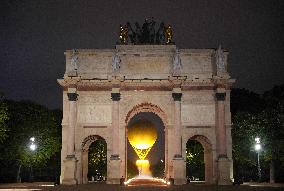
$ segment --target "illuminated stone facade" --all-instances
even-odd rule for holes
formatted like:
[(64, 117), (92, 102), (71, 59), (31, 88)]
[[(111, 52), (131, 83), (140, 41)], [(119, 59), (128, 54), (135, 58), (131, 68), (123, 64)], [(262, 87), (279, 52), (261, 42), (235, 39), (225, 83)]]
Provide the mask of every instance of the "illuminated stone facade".
[(165, 129), (165, 174), (167, 178), (173, 178), (176, 185), (186, 183), (186, 167), (185, 163), (186, 143), (189, 139), (200, 141), (204, 149), (205, 171), (205, 179), (207, 183), (230, 184), (232, 177), (232, 155), (230, 101), (230, 88), (234, 81), (227, 72), (227, 59), (228, 53), (220, 49), (177, 49), (175, 45), (118, 45), (113, 49), (95, 49), (69, 50), (65, 52), (66, 60), (66, 70), (63, 79), (58, 79), (58, 83), (62, 86), (63, 90), (62, 150), (61, 155), (61, 183), (66, 184), (87, 183), (88, 159), (88, 146), (99, 136), (105, 139), (107, 146), (107, 182), (117, 184), (120, 178), (126, 176), (127, 149), (126, 145), (127, 135), (127, 125), (133, 116), (141, 112), (151, 112), (160, 117), (163, 122)]

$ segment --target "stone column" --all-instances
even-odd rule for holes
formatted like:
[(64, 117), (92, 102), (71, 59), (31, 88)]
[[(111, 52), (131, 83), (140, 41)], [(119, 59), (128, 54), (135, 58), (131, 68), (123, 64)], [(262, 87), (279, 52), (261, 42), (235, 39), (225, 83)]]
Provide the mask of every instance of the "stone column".
[(112, 92), (114, 93), (111, 93), (112, 105), (112, 125), (111, 129), (112, 143), (112, 153), (110, 157), (110, 171), (108, 174), (108, 180), (107, 182), (111, 184), (119, 184), (120, 182), (120, 174), (121, 166), (120, 164), (121, 162), (119, 154), (119, 148), (120, 150), (119, 143), (119, 109), (120, 93), (116, 92)]
[(172, 95), (174, 102), (174, 149), (173, 168), (173, 172), (174, 184), (177, 185), (185, 184), (186, 178), (185, 180), (186, 173), (185, 162), (182, 156), (182, 150), (181, 125), (181, 101), (182, 93), (172, 93)]
[(225, 101), (226, 93), (216, 93), (217, 107), (217, 135), (218, 153), (218, 157), (227, 157), (226, 146), (226, 137), (225, 118)]
[(114, 158), (119, 158), (119, 107), (120, 93), (111, 93), (112, 105), (112, 153), (111, 157)]
[(172, 93), (172, 96), (174, 100), (174, 125), (175, 143), (175, 154), (174, 158), (182, 158), (181, 138), (181, 101), (182, 93)]
[(74, 150), (75, 148), (75, 130), (77, 114), (77, 94), (73, 92), (71, 93), (67, 93), (68, 98), (69, 102), (68, 130), (67, 135), (68, 135), (67, 140), (67, 155), (65, 160), (64, 161), (64, 176), (62, 182), (62, 184), (70, 185), (77, 184), (76, 174), (77, 164), (77, 159), (76, 159)]
[(68, 98), (69, 102), (69, 117), (68, 124), (69, 122), (68, 130), (67, 147), (67, 156), (71, 156), (74, 155), (75, 143), (75, 127), (76, 123), (77, 107), (77, 94), (75, 93), (67, 93)]
[(226, 94), (224, 90), (223, 91), (221, 90), (222, 91), (217, 91), (216, 95), (217, 105), (217, 111), (216, 132), (217, 141), (218, 157), (218, 184), (221, 185), (227, 185), (231, 184), (230, 173), (230, 161), (227, 156), (227, 142), (226, 138), (227, 134), (226, 135), (225, 116), (225, 100)]

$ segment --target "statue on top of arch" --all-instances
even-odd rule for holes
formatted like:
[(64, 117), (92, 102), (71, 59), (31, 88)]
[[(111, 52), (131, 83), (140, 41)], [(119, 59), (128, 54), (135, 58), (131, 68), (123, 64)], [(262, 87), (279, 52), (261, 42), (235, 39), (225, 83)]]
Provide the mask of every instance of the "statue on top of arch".
[(135, 22), (135, 30), (134, 30), (129, 22), (126, 23), (126, 25), (120, 25), (119, 43), (118, 44), (153, 44), (159, 45), (160, 44), (174, 44), (173, 39), (173, 31), (171, 25), (165, 25), (162, 21), (157, 29), (155, 26), (156, 26), (156, 21), (155, 23), (153, 16), (151, 19), (147, 19), (146, 18), (141, 28), (138, 22)]
[(224, 51), (221, 46), (220, 44), (218, 48), (215, 52), (215, 58), (216, 68), (217, 76), (224, 78), (228, 77), (227, 68), (226, 59)]

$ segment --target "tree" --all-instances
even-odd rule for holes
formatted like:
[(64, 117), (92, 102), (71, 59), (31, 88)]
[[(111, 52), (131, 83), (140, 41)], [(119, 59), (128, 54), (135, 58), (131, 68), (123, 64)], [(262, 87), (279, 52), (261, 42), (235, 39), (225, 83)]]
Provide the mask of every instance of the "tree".
[[(280, 162), (280, 165), (284, 167), (284, 85), (276, 86), (269, 91), (265, 92), (263, 96), (264, 100), (265, 100), (266, 104), (265, 110), (261, 114), (265, 121), (265, 134), (267, 139), (266, 142), (267, 142), (266, 146), (267, 150), (265, 153), (265, 160), (270, 163), (270, 182), (275, 182), (275, 162)], [(283, 177), (283, 173), (279, 175)]]
[[(249, 91), (234, 91), (239, 93), (239, 95), (233, 95), (232, 98), (239, 98), (239, 100), (246, 100), (246, 103), (235, 104), (232, 104), (233, 109), (232, 118), (233, 126), (232, 130), (233, 148), (233, 154), (235, 173), (239, 175), (247, 177), (249, 180), (256, 176), (256, 160), (255, 158), (256, 154), (253, 147), (255, 143), (254, 139), (257, 135), (261, 138), (261, 142), (263, 146), (263, 149), (261, 153), (261, 162), (264, 170), (268, 169), (266, 164), (270, 162), (270, 180), (274, 182), (274, 162), (278, 162), (280, 169), (284, 166), (283, 154), (284, 146), (284, 122), (283, 118), (284, 112), (284, 91), (283, 84), (282, 86), (278, 86), (260, 96), (254, 93), (250, 93)], [(232, 103), (237, 103), (237, 100), (232, 100)], [(280, 173), (278, 177), (284, 176)], [(243, 95), (247, 98), (242, 98)]]
[(99, 173), (100, 174), (104, 176), (108, 175), (107, 174), (107, 146), (105, 141), (101, 139), (98, 139), (91, 144), (89, 148), (88, 159), (89, 157), (89, 174), (95, 175)]
[[(47, 164), (50, 158), (60, 151), (61, 145), (61, 112), (57, 110), (55, 111), (50, 110), (45, 107), (29, 101), (6, 101), (8, 108), (8, 112), (10, 117), (7, 122), (7, 126), (9, 130), (7, 134), (8, 138), (0, 145), (1, 155), (1, 166), (5, 166), (9, 167), (13, 166), (17, 166), (18, 176), (22, 167), (27, 168), (31, 166), (39, 168)], [(35, 141), (37, 146), (37, 151), (33, 152), (29, 149), (30, 137), (35, 137)], [(12, 172), (16, 174), (14, 169)], [(2, 177), (6, 175), (1, 174)], [(3, 170), (2, 173), (6, 173)]]
[(7, 137), (7, 120), (9, 119), (8, 116), (8, 109), (7, 105), (4, 100), (2, 95), (0, 93), (0, 143), (4, 143), (3, 142)]
[(192, 140), (188, 140), (188, 141), (186, 145), (186, 162), (187, 172), (187, 176), (193, 177), (197, 177), (204, 181), (205, 178), (205, 171), (204, 154), (204, 150), (202, 146), (198, 141)]

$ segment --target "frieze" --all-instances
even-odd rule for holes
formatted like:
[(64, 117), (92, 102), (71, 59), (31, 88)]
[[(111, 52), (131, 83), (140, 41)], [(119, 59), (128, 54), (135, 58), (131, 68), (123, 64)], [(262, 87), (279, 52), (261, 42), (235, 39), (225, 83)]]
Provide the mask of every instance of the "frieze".
[(214, 104), (206, 105), (192, 104), (188, 104), (186, 105), (182, 105), (181, 108), (181, 123), (187, 126), (207, 126), (214, 125), (215, 123), (215, 106)]
[(109, 95), (110, 94), (94, 94), (92, 95), (81, 95), (80, 98), (80, 104), (90, 104), (94, 103), (101, 104), (111, 104), (111, 99)]
[(200, 93), (192, 94), (194, 93), (189, 94), (185, 93), (183, 95), (183, 99), (182, 104), (211, 104), (215, 102), (214, 94), (212, 93)]
[(79, 122), (85, 124), (110, 124), (111, 122), (111, 105), (81, 105), (80, 104), (78, 114), (79, 112)]

